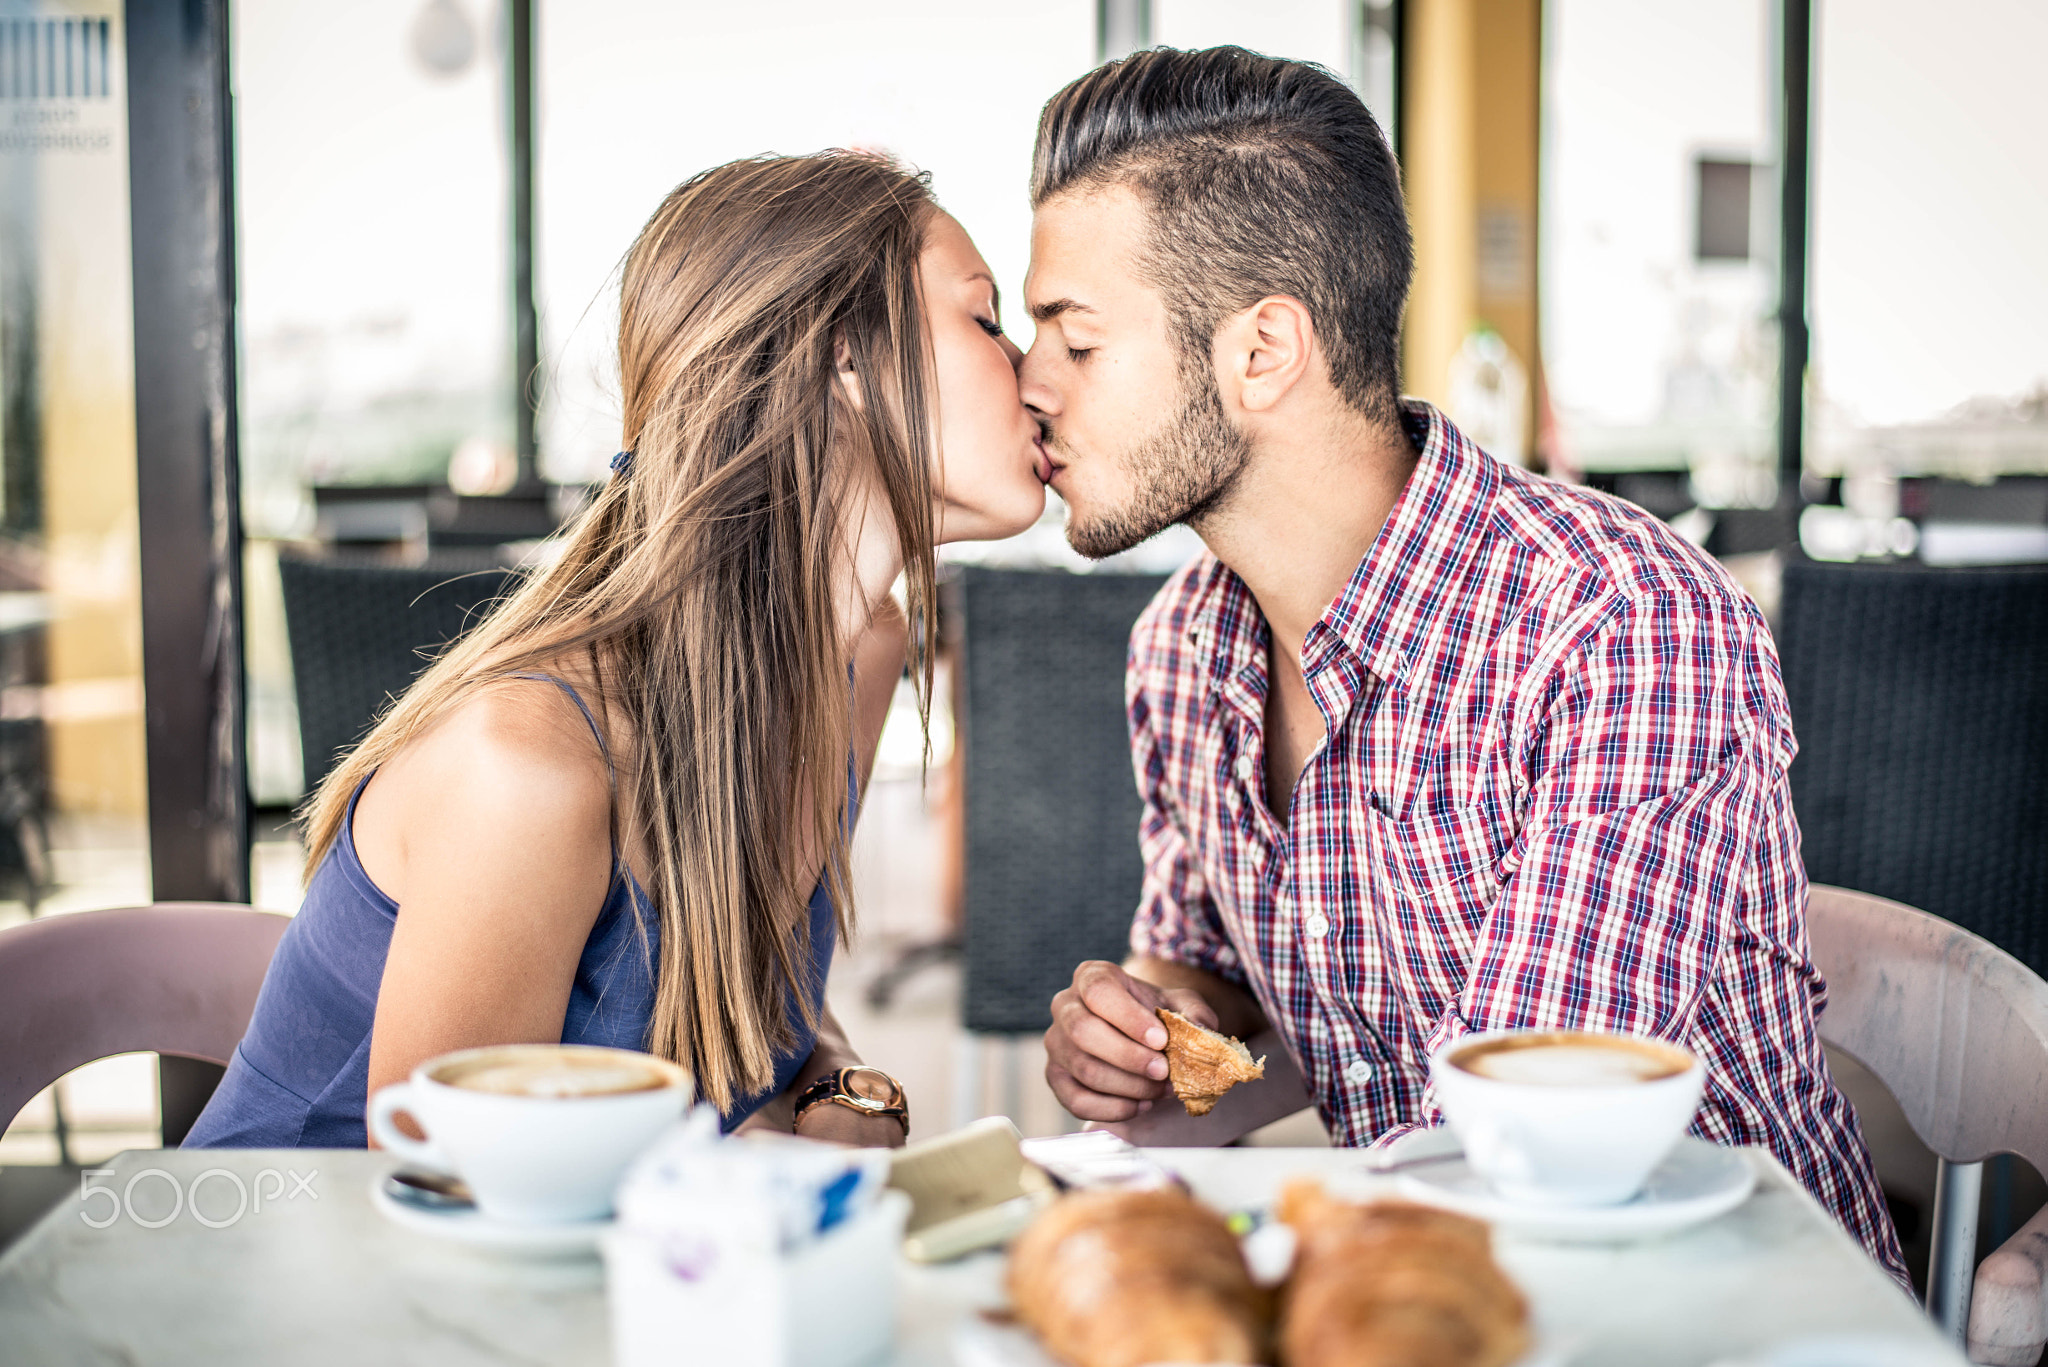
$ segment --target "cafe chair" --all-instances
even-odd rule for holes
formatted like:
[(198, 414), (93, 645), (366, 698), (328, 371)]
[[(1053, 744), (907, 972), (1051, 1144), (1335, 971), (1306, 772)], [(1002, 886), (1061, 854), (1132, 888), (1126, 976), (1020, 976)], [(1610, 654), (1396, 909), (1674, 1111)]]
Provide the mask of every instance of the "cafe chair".
[(2048, 566), (1933, 567), (1912, 563), (1828, 564), (1794, 556), (1783, 567), (1781, 617), (1775, 628), (1787, 696), (1800, 748), (1789, 775), (1808, 874), (1815, 882), (1853, 888), (1914, 906), (1978, 934), (2048, 977), (2048, 788), (2040, 778), (2048, 769)]
[(342, 754), (364, 736), (392, 698), (403, 692), (436, 655), (478, 620), (489, 606), (516, 587), (517, 571), (430, 563), (422, 566), (280, 556), (279, 567), (299, 721), (305, 791), (312, 792)]
[(1123, 959), (1143, 876), (1137, 838), (1142, 811), (1132, 770), (1123, 692), (1130, 629), (1165, 579), (1159, 575), (967, 567), (948, 588), (961, 628), (958, 740), (963, 758), (965, 847), (963, 1024), (968, 1032), (956, 1090), (956, 1122), (976, 1119), (982, 1089), (980, 1044), (989, 1035), (1005, 1040), (1003, 1106), (1013, 1115), (1021, 1100), (1014, 1045), (1050, 1026), (1050, 1002), (1084, 959)]
[(211, 903), (161, 903), (45, 917), (0, 932), (0, 1131), (37, 1094), (77, 1067), (114, 1054), (148, 1051), (226, 1065), (247, 1027), (266, 971), (289, 917), (238, 905)]
[(1984, 1159), (2009, 1152), (2048, 1172), (2048, 984), (2013, 956), (1969, 930), (1895, 901), (1817, 883), (1810, 894), (1809, 927), (1813, 957), (1830, 988), (1819, 1030), (1825, 1042), (1862, 1063), (1897, 1100), (1911, 1129), (1938, 1159), (1928, 1283), (1928, 1310), (1973, 1361), (1990, 1364), (2035, 1364), (2048, 1344), (2048, 1209), (2036, 1216), (1974, 1268)]

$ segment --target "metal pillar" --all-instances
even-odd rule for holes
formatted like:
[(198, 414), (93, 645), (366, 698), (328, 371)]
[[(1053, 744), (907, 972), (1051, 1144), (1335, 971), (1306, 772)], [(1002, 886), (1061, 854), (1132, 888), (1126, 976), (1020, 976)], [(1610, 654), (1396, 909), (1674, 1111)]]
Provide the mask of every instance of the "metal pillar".
[(1933, 1215), (1933, 1232), (1927, 1291), (1929, 1312), (1959, 1349), (1966, 1343), (1976, 1261), (1977, 1229), (1983, 1174), (1982, 1162), (1959, 1164), (1941, 1158), (1938, 1166)]
[[(244, 902), (249, 896), (249, 819), (246, 782), (236, 390), (233, 179), (228, 0), (126, 0), (138, 511), (152, 898)], [(220, 1075), (213, 1065), (165, 1056), (160, 1071), (164, 1143), (179, 1142)]]
[(983, 1052), (985, 1036), (963, 1030), (956, 1039), (951, 1104), (951, 1129), (958, 1129), (983, 1116), (984, 1067)]
[(1813, 0), (1778, 0), (1780, 25), (1779, 59), (1781, 79), (1779, 185), (1779, 402), (1778, 441), (1780, 504), (1797, 508), (1804, 465), (1805, 381), (1810, 351), (1808, 312), (1808, 262), (1810, 227), (1810, 126)]
[(1399, 162), (1401, 145), (1400, 97), (1401, 43), (1401, 5), (1398, 0), (1354, 0), (1351, 85), (1378, 120)]
[[(1031, 1035), (963, 1031), (956, 1043), (952, 1104), (953, 1128), (958, 1128), (990, 1114), (1001, 1114), (1022, 1125), (1021, 1115), (1024, 1103), (1022, 1052)], [(996, 1082), (998, 1093), (993, 1112), (988, 1107), (988, 1050), (995, 1049), (997, 1056)]]
[(1098, 0), (1098, 62), (1107, 62), (1152, 47), (1152, 20), (1150, 0)]
[(510, 0), (507, 6), (510, 218), (512, 237), (512, 317), (514, 342), (516, 490), (527, 493), (541, 487), (537, 467), (537, 416), (540, 384), (537, 319), (534, 291), (534, 167), (533, 60), (534, 26), (533, 0)]

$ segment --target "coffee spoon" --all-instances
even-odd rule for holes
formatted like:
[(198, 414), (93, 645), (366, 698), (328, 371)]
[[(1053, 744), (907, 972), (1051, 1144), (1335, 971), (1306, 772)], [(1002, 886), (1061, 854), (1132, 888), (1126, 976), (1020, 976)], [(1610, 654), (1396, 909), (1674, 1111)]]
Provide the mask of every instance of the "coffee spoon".
[(1447, 1151), (1390, 1161), (1384, 1158), (1367, 1160), (1366, 1171), (1376, 1175), (1388, 1174), (1418, 1168), (1465, 1160), (1465, 1155), (1461, 1148)]
[(436, 1211), (475, 1209), (474, 1196), (461, 1178), (425, 1170), (401, 1168), (393, 1171), (384, 1178), (384, 1190), (389, 1197), (421, 1209)]

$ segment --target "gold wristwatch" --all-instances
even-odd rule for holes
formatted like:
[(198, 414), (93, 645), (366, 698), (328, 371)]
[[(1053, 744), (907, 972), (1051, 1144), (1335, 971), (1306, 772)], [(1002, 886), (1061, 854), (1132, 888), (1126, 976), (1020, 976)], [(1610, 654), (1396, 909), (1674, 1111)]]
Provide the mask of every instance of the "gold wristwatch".
[(868, 1065), (854, 1065), (826, 1074), (812, 1083), (798, 1095), (793, 1121), (798, 1125), (809, 1111), (822, 1104), (839, 1104), (864, 1115), (890, 1117), (901, 1125), (906, 1139), (909, 1129), (907, 1100), (900, 1084), (888, 1073)]

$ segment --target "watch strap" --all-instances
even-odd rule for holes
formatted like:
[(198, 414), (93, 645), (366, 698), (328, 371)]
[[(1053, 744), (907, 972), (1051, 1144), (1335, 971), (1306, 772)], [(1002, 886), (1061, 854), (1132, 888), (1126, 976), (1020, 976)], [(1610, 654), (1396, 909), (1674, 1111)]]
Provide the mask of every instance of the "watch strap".
[[(799, 1123), (808, 1112), (822, 1104), (837, 1104), (865, 1115), (884, 1116), (897, 1120), (907, 1138), (909, 1126), (907, 1100), (900, 1082), (883, 1070), (866, 1065), (852, 1065), (826, 1074), (815, 1080), (798, 1095), (792, 1121)], [(889, 1083), (890, 1095), (885, 1101), (864, 1097), (853, 1091), (848, 1076), (856, 1072), (874, 1074)]]

